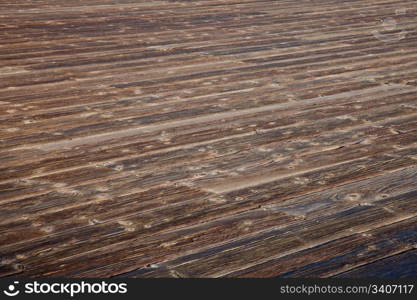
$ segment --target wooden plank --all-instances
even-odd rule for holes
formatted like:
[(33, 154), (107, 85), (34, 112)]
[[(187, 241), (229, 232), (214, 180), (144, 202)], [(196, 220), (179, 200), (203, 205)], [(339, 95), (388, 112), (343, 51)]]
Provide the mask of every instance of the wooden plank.
[[(357, 207), (352, 209), (333, 215), (315, 219), (282, 229), (278, 229), (267, 232), (251, 238), (228, 244), (220, 249), (212, 249), (192, 254), (161, 264), (163, 267), (171, 269), (191, 277), (214, 277), (223, 276), (233, 271), (242, 266), (242, 262), (249, 265), (271, 256), (282, 256), (293, 251), (298, 251), (316, 241), (329, 241), (326, 239), (348, 235), (354, 230), (358, 230), (372, 225), (377, 226), (382, 223), (395, 219), (395, 216), (388, 212), (379, 208), (363, 207)], [(158, 269), (145, 274), (147, 276), (158, 276)]]
[[(338, 273), (342, 273), (336, 276), (350, 277), (352, 271), (354, 275), (355, 270), (368, 270), (362, 273), (360, 277), (380, 277), (377, 272), (373, 273), (370, 271), (374, 263), (383, 262), (385, 257), (394, 254), (405, 251), (412, 248), (417, 239), (415, 228), (417, 219), (415, 217), (396, 223), (358, 234), (355, 234), (314, 247), (289, 255), (279, 258), (242, 270), (229, 274), (230, 277), (271, 277), (275, 276), (282, 277), (324, 277), (333, 276)], [(391, 266), (392, 270), (401, 270)], [(404, 268), (406, 271), (412, 268)]]
[[(0, 276), (70, 276), (77, 277), (144, 276), (194, 277), (245, 276), (331, 276), (369, 272), (373, 265), (380, 269), (379, 261), (395, 262), (404, 251), (404, 261), (411, 261), (407, 251), (415, 244), (412, 228), (416, 212), (415, 198), (417, 156), (416, 7), (413, 0), (289, 1), (245, 0), (151, 1), (121, 0), (15, 1), (6, 0), (2, 2), (0, 48)], [(394, 274), (410, 274), (403, 268)]]
[(417, 274), (416, 270), (417, 268), (417, 250), (413, 249), (414, 250), (409, 250), (399, 254), (388, 257), (362, 267), (359, 267), (353, 270), (344, 273), (338, 276), (343, 278), (350, 277), (348, 278), (368, 277), (391, 278), (414, 278)]

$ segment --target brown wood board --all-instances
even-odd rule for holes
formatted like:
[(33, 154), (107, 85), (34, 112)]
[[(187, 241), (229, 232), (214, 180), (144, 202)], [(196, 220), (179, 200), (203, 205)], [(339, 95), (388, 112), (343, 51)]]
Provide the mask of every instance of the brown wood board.
[(244, 0), (162, 1), (112, 0), (20, 1), (2, 0), (0, 8), (0, 277), (13, 275), (31, 277), (359, 277), (375, 276), (396, 277), (416, 275), (417, 209), (417, 8), (415, 0), (320, 0), (278, 1)]

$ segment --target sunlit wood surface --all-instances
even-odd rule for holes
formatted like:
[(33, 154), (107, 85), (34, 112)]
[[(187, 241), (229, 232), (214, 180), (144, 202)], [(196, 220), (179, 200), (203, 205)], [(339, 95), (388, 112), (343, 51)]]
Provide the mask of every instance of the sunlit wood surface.
[(417, 276), (416, 260), (417, 232), (417, 0), (206, 0), (202, 1), (96, 0), (0, 0), (0, 276), (139, 277), (240, 277)]

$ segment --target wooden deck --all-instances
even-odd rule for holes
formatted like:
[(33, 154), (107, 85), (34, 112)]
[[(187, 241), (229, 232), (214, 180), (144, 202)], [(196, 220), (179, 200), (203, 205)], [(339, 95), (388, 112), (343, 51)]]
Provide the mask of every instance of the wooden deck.
[(310, 277), (417, 276), (417, 0), (210, 0), (196, 1), (176, 0), (156, 1), (134, 0), (0, 0), (0, 276), (137, 277)]

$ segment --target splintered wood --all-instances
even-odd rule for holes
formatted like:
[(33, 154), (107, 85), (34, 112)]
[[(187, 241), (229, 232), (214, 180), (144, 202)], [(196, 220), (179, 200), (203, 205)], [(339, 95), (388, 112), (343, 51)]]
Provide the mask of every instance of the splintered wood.
[(320, 277), (417, 276), (417, 2), (413, 0), (269, 0), (204, 0), (200, 1), (84, 0), (1, 0), (0, 17), (0, 276), (49, 277)]

